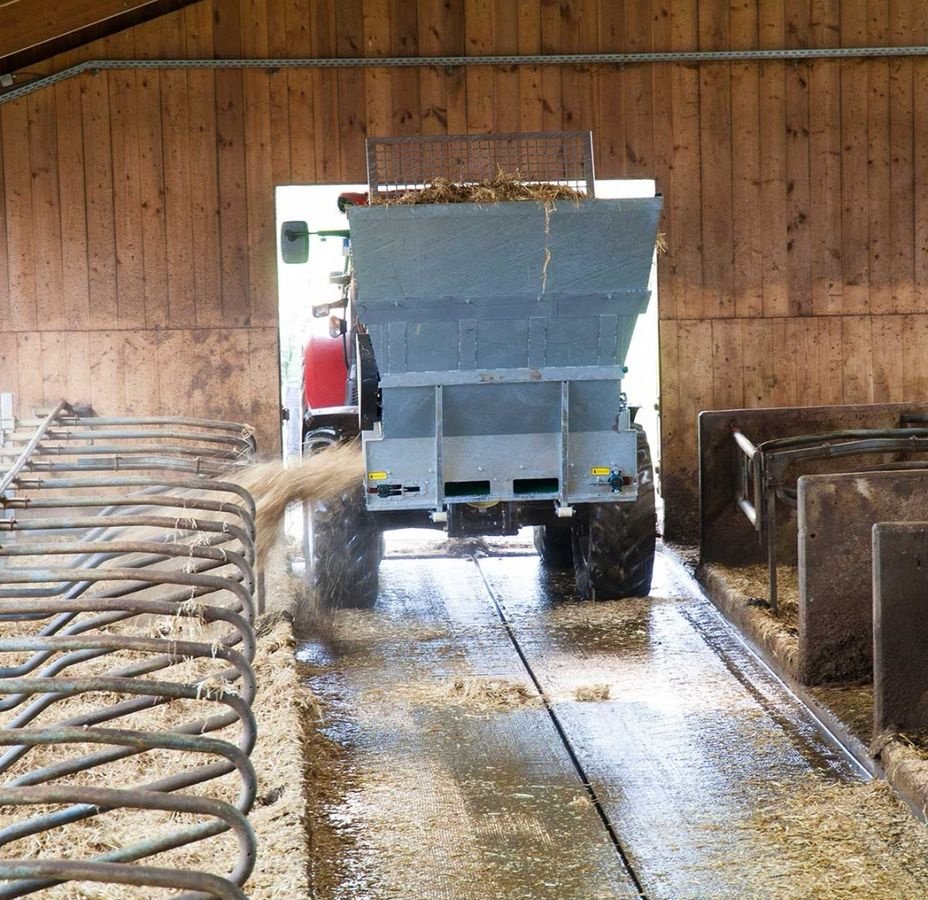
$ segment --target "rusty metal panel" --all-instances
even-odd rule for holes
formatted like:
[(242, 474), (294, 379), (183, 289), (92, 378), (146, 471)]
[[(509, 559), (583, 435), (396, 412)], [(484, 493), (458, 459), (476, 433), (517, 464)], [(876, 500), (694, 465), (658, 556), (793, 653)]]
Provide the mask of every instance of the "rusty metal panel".
[(799, 677), (808, 684), (871, 678), (873, 662), (872, 531), (874, 523), (890, 521), (916, 521), (928, 519), (928, 472), (921, 470), (802, 476), (799, 480), (798, 506), (799, 600)]
[(874, 734), (888, 730), (928, 730), (928, 667), (924, 650), (928, 645), (928, 521), (904, 523), (882, 523), (874, 526), (872, 535), (873, 561), (874, 669)]

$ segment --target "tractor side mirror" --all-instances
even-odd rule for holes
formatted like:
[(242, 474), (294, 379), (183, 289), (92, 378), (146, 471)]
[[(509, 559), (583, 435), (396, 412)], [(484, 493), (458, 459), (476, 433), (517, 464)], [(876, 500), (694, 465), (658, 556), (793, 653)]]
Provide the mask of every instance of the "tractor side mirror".
[(306, 221), (285, 221), (281, 227), (280, 240), (281, 256), (285, 264), (301, 264), (307, 262), (309, 257), (309, 229)]
[(345, 298), (343, 298), (312, 305), (311, 310), (314, 318), (323, 318), (330, 315), (332, 309), (340, 308), (344, 309), (347, 302)]

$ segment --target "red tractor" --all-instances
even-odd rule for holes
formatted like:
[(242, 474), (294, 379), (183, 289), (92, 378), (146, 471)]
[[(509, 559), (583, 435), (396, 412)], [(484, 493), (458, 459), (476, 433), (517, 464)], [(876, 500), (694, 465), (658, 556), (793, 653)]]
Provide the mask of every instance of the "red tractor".
[[(595, 199), (590, 133), (487, 135), (368, 139), (370, 205), (367, 195), (343, 195), (338, 203), (351, 225), (350, 254), (332, 280), (341, 286), (340, 299), (313, 307), (314, 316), (329, 319), (328, 334), (311, 338), (305, 352), (304, 453), (360, 436), (366, 472), (355, 490), (335, 504), (313, 504), (308, 511), (306, 537), (307, 576), (320, 604), (370, 606), (376, 599), (383, 530), (402, 527), (439, 527), (451, 536), (515, 534), (522, 526), (535, 526), (538, 551), (547, 566), (574, 567), (578, 593), (590, 598), (641, 595), (650, 588), (655, 542), (654, 485), (647, 441), (622, 390), (625, 357), (637, 317), (646, 310), (661, 198)], [(286, 222), (280, 235), (284, 262), (306, 262), (311, 234), (349, 242), (348, 230), (310, 231), (305, 222)], [(472, 195), (471, 202), (446, 202), (454, 187), (490, 185), (502, 172), (519, 173), (510, 183), (542, 189), (525, 197)], [(567, 199), (552, 202), (544, 189), (567, 187)], [(423, 188), (430, 185), (441, 199), (423, 202)]]

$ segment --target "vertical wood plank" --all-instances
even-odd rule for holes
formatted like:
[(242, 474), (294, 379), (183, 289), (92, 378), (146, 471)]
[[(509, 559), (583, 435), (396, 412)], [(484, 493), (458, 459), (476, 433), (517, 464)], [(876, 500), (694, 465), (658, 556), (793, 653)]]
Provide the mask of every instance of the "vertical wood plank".
[[(891, 256), (892, 308), (895, 313), (916, 312), (919, 308), (915, 287), (915, 194), (912, 185), (916, 184), (914, 155), (916, 126), (913, 91), (915, 62), (911, 59), (896, 59), (889, 62), (889, 81), (890, 201), (889, 251)], [(890, 12), (890, 38), (893, 45), (905, 45), (915, 34), (915, 12), (913, 0), (892, 0)]]
[[(666, 486), (668, 509), (675, 497), (677, 504), (692, 504), (695, 499), (694, 486), (697, 480), (697, 451), (695, 435), (698, 413), (713, 406), (712, 322), (707, 320), (697, 321), (677, 321), (677, 357), (679, 369), (679, 405), (677, 425), (680, 440), (672, 444), (669, 458), (666, 449), (663, 455), (664, 481)], [(677, 515), (682, 517), (691, 534), (696, 524), (696, 510), (691, 506), (685, 510), (678, 510)]]
[(161, 33), (160, 40), (161, 51), (165, 58), (187, 58), (189, 54), (187, 48), (184, 9), (175, 12), (166, 14), (155, 20)]
[[(809, 62), (809, 92), (810, 208), (809, 223), (812, 276), (812, 309), (814, 315), (833, 315), (842, 312), (841, 206), (840, 65), (829, 60), (817, 60)], [(840, 42), (840, 0), (811, 0), (809, 31), (811, 45), (818, 47), (837, 47)]]
[(97, 329), (116, 327), (118, 318), (117, 295), (114, 197), (115, 192), (110, 125), (109, 81), (105, 75), (81, 76), (82, 97), (81, 102), (84, 155), (84, 176), (87, 210), (86, 214), (90, 327)]
[[(628, 177), (650, 178), (654, 176), (654, 156), (653, 135), (654, 113), (652, 73), (654, 65), (636, 65), (625, 68), (624, 76), (626, 123), (626, 173)], [(652, 49), (651, 36), (651, 0), (625, 0), (625, 41), (629, 52), (640, 53), (648, 52)]]
[(903, 383), (903, 400), (921, 400), (928, 395), (928, 356), (924, 349), (928, 344), (928, 314), (904, 315), (902, 325), (904, 337), (902, 345)]
[(190, 117), (195, 126), (190, 133), (190, 159), (193, 277), (197, 325), (220, 325), (223, 321), (222, 308), (222, 251), (220, 241), (219, 160), (215, 74), (208, 71), (187, 72), (187, 80)]
[[(542, 130), (560, 130), (563, 126), (562, 103), (561, 68), (557, 66), (543, 66), (541, 70), (542, 99)], [(561, 9), (559, 4), (549, 3), (541, 6), (541, 54), (555, 54), (560, 52)]]
[[(206, 341), (209, 334), (215, 333), (217, 329), (202, 330), (173, 330), (164, 333), (156, 349), (158, 390), (161, 410), (167, 415), (199, 416), (204, 414), (201, 402), (202, 394), (198, 381), (205, 378), (208, 387), (215, 375), (204, 368), (203, 361), (211, 350)], [(229, 377), (234, 381), (238, 374), (231, 370), (231, 362), (227, 360), (215, 360), (221, 365), (221, 373), (217, 373), (220, 378)], [(190, 365), (176, 366), (174, 360), (191, 357)]]
[[(338, 82), (336, 71), (331, 69), (313, 69), (313, 135), (315, 143), (316, 181), (323, 183), (337, 183), (341, 179), (341, 127), (339, 119)], [(318, 0), (313, 8), (312, 30), (313, 56), (332, 57), (337, 55), (335, 11), (335, 0)]]
[(420, 69), (420, 96), (422, 104), (421, 122), (423, 135), (440, 135), (448, 132), (447, 78), (439, 67), (429, 66)]
[(842, 172), (840, 63), (817, 59), (810, 66), (809, 114), (810, 124), (810, 196), (809, 231), (811, 236), (812, 306), (814, 315), (839, 315), (843, 309), (842, 232)]
[(168, 264), (167, 270), (166, 299), (169, 327), (193, 327), (196, 323), (196, 303), (193, 207), (194, 187), (191, 176), (191, 135), (196, 127), (189, 114), (188, 76), (182, 71), (160, 72), (163, 127), (165, 245)]
[[(700, 179), (702, 190), (702, 212), (703, 290), (702, 313), (704, 317), (726, 317), (734, 314), (733, 286), (732, 175), (731, 134), (731, 88), (727, 64), (707, 64), (700, 67)], [(715, 43), (715, 34), (709, 38), (710, 46)], [(701, 36), (701, 44), (707, 39)]]
[(873, 375), (872, 332), (871, 328), (873, 319), (869, 316), (848, 316), (842, 318), (843, 369), (842, 374), (844, 403), (873, 403)]
[(4, 327), (8, 328), (12, 327), (12, 302), (9, 279), (10, 269), (10, 263), (7, 243), (8, 239), (6, 220), (6, 190), (3, 160), (4, 155), (2, 117), (0, 117), (0, 323), (7, 323)]
[[(417, 27), (420, 52), (425, 56), (439, 56), (454, 53), (451, 44), (453, 28), (450, 9), (442, 0), (421, 0), (417, 5), (418, 15)], [(419, 86), (422, 133), (428, 135), (447, 133), (448, 125), (447, 81), (445, 73), (438, 67), (430, 66), (419, 69)]]
[(183, 9), (183, 24), (184, 38), (187, 54), (193, 58), (200, 58), (213, 55), (215, 46), (213, 30), (214, 22), (212, 3), (196, 3)]
[[(732, 285), (735, 316), (758, 316), (763, 312), (763, 222), (761, 194), (759, 82), (757, 63), (731, 64), (732, 214), (733, 256)], [(756, 7), (752, 4), (743, 4), (731, 8), (730, 27), (732, 49), (744, 49), (756, 46), (758, 24)]]
[(684, 438), (686, 427), (680, 412), (680, 366), (678, 348), (678, 321), (666, 319), (659, 322), (660, 386), (661, 468), (661, 492), (665, 500), (665, 537), (670, 539), (686, 533), (685, 496), (679, 493), (680, 485), (673, 480), (680, 461), (685, 459)]
[[(392, 70), (384, 67), (364, 69), (366, 101), (366, 126), (368, 134), (375, 136), (388, 136), (392, 134), (393, 106), (393, 85)], [(391, 55), (391, 0), (363, 0), (363, 45), (365, 55), (369, 57), (386, 57)]]
[(85, 176), (86, 165), (82, 128), (81, 83), (79, 79), (72, 78), (54, 86), (58, 144), (57, 149), (58, 170), (57, 175), (60, 203), (62, 278), (62, 305), (68, 329), (80, 329), (90, 327), (91, 318), (88, 266), (89, 257)]
[(66, 383), (63, 396), (70, 402), (77, 405), (91, 405), (92, 391), (90, 341), (90, 331), (72, 331), (64, 333), (64, 352)]
[[(561, 84), (562, 128), (569, 130), (591, 130), (594, 123), (595, 100), (589, 68), (583, 66), (561, 66)], [(598, 45), (598, 9), (595, 0), (564, 0), (560, 7), (560, 32), (559, 45), (563, 53), (584, 53)]]
[[(147, 327), (166, 327), (169, 323), (167, 240), (165, 208), (165, 175), (162, 122), (161, 85), (159, 73), (153, 70), (140, 70), (137, 80), (139, 120), (139, 164), (142, 230), (142, 250), (145, 308), (145, 323)], [(136, 41), (142, 52), (156, 57), (161, 54), (161, 30), (149, 29), (136, 34)], [(142, 43), (140, 38), (145, 32), (151, 35), (150, 40)]]
[[(250, 329), (229, 329), (221, 331), (211, 331), (203, 335), (204, 346), (215, 358), (228, 361), (222, 379), (229, 387), (228, 395), (222, 400), (233, 420), (253, 425), (253, 419), (249, 407), (253, 399), (250, 395), (253, 388), (249, 375), (250, 366), (248, 334), (262, 329), (248, 328)], [(205, 415), (214, 415), (215, 399), (210, 390), (198, 392), (198, 405)], [(279, 387), (276, 391), (269, 385), (264, 385), (264, 390), (279, 394)]]
[[(150, 415), (161, 410), (160, 381), (160, 371), (153, 378), (149, 367), (139, 363), (144, 360), (149, 362), (158, 359), (158, 349), (162, 334), (179, 333), (168, 331), (135, 330), (122, 333), (119, 350), (121, 357), (121, 366), (125, 383), (125, 415)], [(198, 365), (203, 365), (203, 357), (195, 355), (188, 350), (187, 354), (175, 357), (174, 368), (177, 368), (176, 360), (195, 360)], [(211, 368), (215, 370), (217, 361), (213, 359)]]
[[(398, 135), (417, 135), (421, 133), (421, 105), (419, 75), (416, 68), (403, 68), (392, 69), (393, 82), (392, 125), (392, 133)], [(391, 0), (392, 45), (391, 54), (398, 57), (419, 55), (418, 21), (416, 4), (403, 0)]]
[[(595, 164), (598, 175), (603, 178), (619, 178), (625, 174), (628, 157), (628, 138), (625, 82), (628, 70), (624, 67), (604, 65), (597, 68), (596, 79), (598, 118), (598, 127), (594, 133)], [(626, 35), (625, 2), (603, 3), (600, 10), (599, 51), (605, 53), (618, 53), (626, 51)], [(663, 75), (666, 93), (660, 95), (668, 104), (671, 97), (671, 89), (666, 81), (675, 67), (655, 67), (655, 77)], [(670, 110), (665, 105), (664, 114), (669, 118)]]
[(792, 320), (786, 317), (777, 317), (766, 322), (771, 337), (773, 366), (769, 395), (771, 404), (778, 407), (796, 405), (796, 376), (797, 354), (793, 329), (790, 327)]
[(785, 69), (786, 92), (786, 161), (785, 165), (787, 206), (787, 279), (790, 314), (804, 316), (813, 314), (810, 216), (811, 212), (810, 147), (809, 91), (810, 67), (804, 63), (795, 63)]
[[(703, 287), (702, 312), (703, 317), (730, 316), (734, 313), (732, 270), (733, 265), (732, 202), (731, 91), (728, 63), (703, 64), (699, 69), (700, 155), (701, 165), (699, 175), (702, 188), (702, 217)], [(719, 4), (699, 10), (699, 49), (714, 50), (726, 49), (728, 45), (729, 24), (728, 9)]]
[[(519, 91), (520, 130), (528, 132), (541, 130), (543, 118), (543, 103), (541, 67), (521, 65), (518, 69)], [(537, 55), (541, 49), (541, 18), (539, 4), (518, 4), (518, 51), (520, 55)]]
[(240, 20), (242, 55), (246, 58), (266, 58), (269, 54), (268, 7), (267, 0), (240, 0)]
[[(656, 190), (664, 196), (664, 201), (660, 228), (665, 238), (666, 250), (657, 257), (658, 309), (659, 321), (674, 316), (674, 291), (672, 285), (676, 280), (676, 257), (678, 250), (673, 198), (670, 194), (676, 155), (673, 133), (673, 66), (654, 66), (652, 72), (652, 89), (654, 116), (653, 137)], [(672, 41), (672, 23), (669, 6), (662, 6), (655, 12), (652, 23), (652, 45), (657, 48), (670, 48)]]
[[(847, 314), (861, 314), (869, 311), (869, 260), (868, 135), (867, 101), (868, 97), (868, 61), (846, 60), (841, 63), (842, 206), (842, 243), (843, 311)], [(841, 41), (843, 46), (865, 46), (867, 37), (866, 4), (841, 4)]]
[[(520, 108), (520, 75), (518, 66), (494, 66), (495, 128), (498, 133), (520, 132), (522, 116)], [(514, 4), (505, 0), (494, 0), (493, 18), (494, 26), (493, 52), (502, 55), (517, 55), (519, 51), (519, 38), (520, 16), (519, 4)]]
[[(222, 296), (220, 246), (218, 141), (215, 75), (210, 71), (190, 70), (186, 76), (189, 120), (192, 126), (189, 133), (189, 164), (191, 187), (191, 227), (193, 262), (192, 272), (197, 324), (220, 324), (222, 320)], [(184, 9), (184, 26), (187, 51), (193, 56), (212, 55), (214, 45), (212, 4), (195, 4)]]
[(712, 322), (686, 320), (678, 323), (678, 348), (680, 372), (686, 376), (680, 383), (680, 400), (682, 421), (687, 431), (687, 450), (695, 449), (695, 442), (691, 439), (698, 412), (712, 407), (713, 368), (712, 363)]
[(247, 200), (244, 143), (243, 72), (233, 70), (220, 70), (215, 73), (216, 103), (216, 122), (218, 142), (219, 233), (221, 271), (221, 299), (223, 320), (229, 325), (248, 325), (252, 306), (249, 297), (247, 242)]
[(746, 408), (756, 408), (773, 405), (773, 389), (776, 383), (776, 367), (773, 351), (773, 320), (767, 318), (743, 319), (742, 326), (742, 335), (744, 382), (744, 399)]
[(37, 328), (35, 262), (35, 249), (32, 237), (32, 183), (29, 147), (28, 112), (26, 100), (6, 102), (0, 108), (0, 121), (4, 145), (2, 164), (5, 187), (5, 212), (9, 273), (10, 309), (10, 326), (15, 330), (25, 330)]
[[(785, 133), (786, 124), (785, 79), (785, 66), (783, 62), (774, 61), (761, 63), (760, 74), (761, 170), (762, 174), (761, 199), (765, 223), (765, 233), (763, 275), (763, 307), (765, 316), (787, 316), (790, 311), (788, 288), (787, 235), (786, 158)], [(760, 7), (759, 36), (761, 48), (784, 47), (785, 35), (783, 0), (775, 0)]]
[(742, 322), (737, 319), (716, 319), (711, 322), (712, 348), (711, 360), (712, 368), (712, 390), (711, 407), (718, 409), (744, 408), (744, 392), (742, 342)]
[[(478, 133), (492, 133), (495, 129), (496, 102), (494, 76), (492, 69), (486, 66), (468, 66), (465, 75), (467, 103), (467, 132), (471, 134)], [(494, 43), (494, 0), (464, 0), (465, 19), (466, 51), (468, 56), (490, 54)]]
[[(139, 147), (139, 122), (137, 74), (134, 70), (108, 71), (111, 118), (114, 218), (116, 250), (117, 322), (118, 328), (136, 328), (144, 326), (145, 319), (144, 284)], [(115, 57), (130, 58), (135, 49), (131, 31), (107, 40), (108, 52)]]
[(903, 317), (896, 315), (879, 315), (872, 318), (873, 402), (877, 403), (902, 401), (904, 394), (904, 354), (899, 352), (907, 337), (903, 331)]
[[(49, 401), (45, 394), (45, 387), (42, 364), (42, 334), (36, 331), (20, 333), (16, 335), (19, 393), (17, 401), (21, 414), (30, 415), (34, 409), (46, 406)], [(57, 397), (52, 402), (56, 402), (63, 398)]]
[(21, 392), (19, 382), (18, 342), (16, 333), (10, 330), (2, 329), (0, 333), (0, 392), (12, 392), (14, 396), (14, 410), (18, 408), (21, 398)]
[(817, 318), (818, 332), (818, 366), (820, 391), (818, 401), (823, 405), (839, 405), (844, 403), (843, 364), (843, 317), (827, 316)]
[[(869, 59), (867, 65), (868, 96), (867, 101), (867, 147), (868, 175), (867, 188), (869, 211), (869, 261), (870, 313), (881, 315), (892, 312), (894, 306), (892, 285), (891, 206), (891, 129), (889, 98), (889, 84), (890, 62), (883, 59)], [(882, 46), (889, 42), (889, 3), (867, 0), (867, 45)]]
[[(295, 183), (310, 183), (316, 180), (316, 145), (313, 85), (314, 80), (313, 69), (288, 69), (284, 74), (286, 81), (286, 124), (287, 156), (289, 160), (289, 172), (285, 181)], [(286, 54), (293, 57), (310, 56), (314, 53), (312, 41), (312, 26), (309, 6), (300, 0), (289, 0), (285, 7), (286, 17)], [(283, 126), (283, 117), (279, 121)]]
[[(219, 226), (222, 296), (222, 318), (226, 325), (248, 325), (251, 313), (247, 244), (247, 207), (245, 155), (244, 80), (242, 70), (217, 70), (215, 74), (219, 199)], [(239, 57), (243, 51), (241, 28), (242, 7), (240, 0), (230, 0), (214, 9), (213, 42), (217, 58)]]
[(787, 328), (787, 339), (793, 342), (795, 349), (795, 401), (799, 406), (814, 403), (819, 391), (817, 362), (818, 346), (818, 333), (817, 324), (812, 316), (788, 319)]
[[(289, 183), (291, 178), (290, 143), (289, 69), (268, 71), (271, 165), (274, 186)], [(304, 54), (290, 52), (290, 35), (288, 24), (291, 2), (267, 4), (268, 55), (272, 58), (296, 57)]]
[(290, 182), (304, 184), (316, 181), (318, 168), (317, 151), (318, 140), (315, 129), (317, 120), (314, 95), (315, 83), (314, 70), (288, 70), (287, 74), (289, 133)]
[[(700, 141), (699, 76), (697, 67), (675, 66), (673, 70), (672, 97), (672, 122), (675, 153), (670, 189), (671, 195), (673, 230), (672, 241), (676, 276), (672, 295), (674, 315), (679, 318), (689, 318), (702, 314), (703, 271), (702, 190), (699, 174), (701, 169)], [(698, 23), (694, 8), (673, 6), (671, 10), (671, 39), (673, 50), (696, 46), (698, 41)]]
[(60, 400), (70, 400), (68, 392), (68, 375), (65, 363), (67, 357), (65, 351), (66, 345), (64, 332), (58, 331), (45, 331), (37, 334), (39, 350), (39, 361), (42, 381), (42, 395), (48, 403), (55, 403)]
[(39, 329), (62, 329), (68, 325), (63, 299), (62, 238), (57, 152), (58, 144), (54, 91), (39, 91), (28, 96), (29, 124), (29, 151), (32, 182), (32, 238), (35, 252), (36, 302)]
[(276, 323), (278, 304), (276, 277), (277, 258), (274, 183), (272, 170), (269, 80), (264, 72), (245, 72), (244, 83), (245, 109), (245, 164), (246, 182), (248, 270), (251, 305), (249, 323), (253, 325), (267, 325)]
[[(123, 332), (115, 331), (95, 331), (90, 333), (91, 385), (91, 403), (98, 415), (120, 415), (126, 413), (126, 393), (121, 348), (123, 340)], [(184, 368), (176, 365), (176, 360), (171, 363), (175, 369)], [(158, 370), (164, 368), (159, 361)]]
[[(366, 109), (364, 75), (359, 69), (341, 69), (337, 71), (338, 111), (338, 126), (340, 133), (340, 164), (336, 180), (352, 182), (359, 182), (365, 180), (366, 170), (365, 139), (367, 134), (365, 110)], [(363, 21), (362, 0), (339, 0), (335, 8), (336, 41), (337, 55), (345, 57), (355, 57), (363, 55)]]
[(248, 395), (250, 414), (243, 417), (244, 421), (254, 425), (265, 440), (259, 448), (262, 455), (273, 457), (279, 456), (281, 443), (280, 410), (281, 406), (279, 361), (279, 333), (276, 329), (250, 329), (242, 337), (246, 343), (242, 350), (243, 358), (247, 359)]
[[(196, 324), (196, 295), (192, 200), (194, 192), (191, 175), (191, 136), (199, 125), (190, 117), (190, 93), (188, 79), (183, 71), (168, 70), (160, 73), (165, 171), (165, 223), (168, 270), (167, 297), (171, 327), (189, 327)], [(161, 52), (167, 56), (197, 57), (196, 41), (200, 40), (204, 46), (213, 47), (202, 35), (191, 35), (186, 9), (160, 18), (161, 30)]]
[[(914, 268), (914, 300), (917, 309), (924, 309), (928, 298), (928, 197), (924, 191), (914, 191), (913, 210), (914, 223), (913, 230)], [(928, 121), (928, 59), (921, 58), (913, 62), (913, 117), (916, 122)], [(913, 184), (928, 184), (928, 134), (924, 128), (915, 128), (913, 136)]]
[[(271, 108), (270, 75), (262, 70), (248, 70), (243, 73), (244, 116), (243, 121), (247, 234), (248, 292), (250, 300), (249, 325), (276, 323), (278, 303), (276, 279), (276, 225), (272, 165)], [(241, 8), (242, 20), (243, 48), (247, 56), (266, 57), (270, 51), (266, 0), (244, 0)]]
[(447, 134), (467, 134), (467, 96), (465, 67), (458, 66), (450, 69), (446, 72), (447, 112)]
[(836, 47), (840, 45), (840, 14), (841, 0), (810, 0), (810, 14), (808, 30), (810, 45), (816, 47)]

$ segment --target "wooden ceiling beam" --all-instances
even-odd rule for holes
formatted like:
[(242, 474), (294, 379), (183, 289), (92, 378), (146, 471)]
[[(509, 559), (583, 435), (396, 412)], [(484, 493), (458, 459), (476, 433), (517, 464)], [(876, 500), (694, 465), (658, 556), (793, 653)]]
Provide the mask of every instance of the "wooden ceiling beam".
[(12, 72), (53, 56), (150, 20), (202, 0), (61, 0), (40, 4), (32, 0), (0, 0), (0, 74)]

